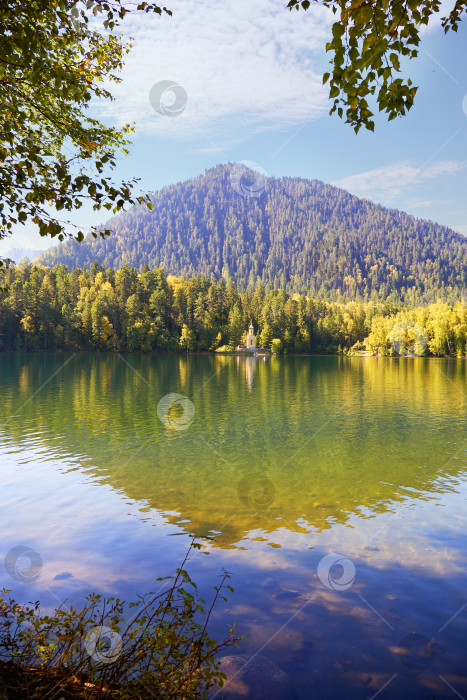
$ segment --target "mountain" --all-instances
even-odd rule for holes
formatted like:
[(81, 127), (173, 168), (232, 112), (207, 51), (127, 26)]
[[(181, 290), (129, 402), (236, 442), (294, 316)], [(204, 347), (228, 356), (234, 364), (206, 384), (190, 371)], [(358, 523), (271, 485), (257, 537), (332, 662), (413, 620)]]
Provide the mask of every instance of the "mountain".
[(4, 259), (8, 258), (12, 260), (16, 263), (20, 263), (22, 261), (26, 258), (32, 260), (41, 254), (43, 251), (39, 249), (25, 248), (21, 248), (12, 248), (7, 251), (0, 256)]
[(47, 266), (63, 263), (69, 267), (89, 265), (94, 261), (116, 268), (128, 264), (137, 268), (160, 266), (169, 274), (180, 276), (230, 277), (240, 288), (253, 289), (259, 280), (267, 286), (333, 299), (339, 297), (385, 298), (390, 295), (405, 300), (457, 299), (466, 293), (467, 239), (448, 228), (356, 197), (341, 189), (319, 181), (296, 178), (267, 178), (236, 163), (218, 166), (193, 179), (163, 188), (152, 196), (153, 211), (141, 204), (110, 220), (110, 226), (115, 232), (105, 240), (89, 237), (82, 243), (68, 241), (42, 254), (38, 260)]

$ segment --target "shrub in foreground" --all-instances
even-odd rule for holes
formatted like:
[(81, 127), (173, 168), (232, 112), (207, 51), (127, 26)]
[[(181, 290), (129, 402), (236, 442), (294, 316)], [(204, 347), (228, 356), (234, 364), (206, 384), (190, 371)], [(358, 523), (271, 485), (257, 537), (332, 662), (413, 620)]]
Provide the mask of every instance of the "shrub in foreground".
[(88, 595), (83, 609), (58, 609), (50, 616), (41, 614), (39, 602), (21, 605), (13, 601), (6, 590), (0, 591), (0, 696), (3, 684), (9, 700), (16, 698), (51, 698), (72, 697), (96, 700), (102, 698), (130, 698), (191, 699), (205, 697), (210, 686), (223, 684), (225, 676), (219, 669), (216, 659), (223, 650), (239, 641), (233, 628), (221, 642), (212, 639), (207, 632), (207, 626), (214, 607), (226, 589), (233, 590), (228, 584), (229, 573), (223, 572), (208, 609), (186, 569), (187, 556), (175, 576), (159, 580), (163, 590), (138, 597), (138, 601), (126, 603), (116, 598), (105, 598), (96, 594)]

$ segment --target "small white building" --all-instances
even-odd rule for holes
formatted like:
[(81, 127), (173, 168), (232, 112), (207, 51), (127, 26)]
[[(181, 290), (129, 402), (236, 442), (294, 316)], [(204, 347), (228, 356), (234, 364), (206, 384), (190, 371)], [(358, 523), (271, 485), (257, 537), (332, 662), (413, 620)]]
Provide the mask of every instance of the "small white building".
[(249, 327), (249, 332), (247, 336), (246, 337), (246, 346), (247, 350), (252, 350), (256, 349), (256, 337), (254, 333), (254, 328), (252, 322)]

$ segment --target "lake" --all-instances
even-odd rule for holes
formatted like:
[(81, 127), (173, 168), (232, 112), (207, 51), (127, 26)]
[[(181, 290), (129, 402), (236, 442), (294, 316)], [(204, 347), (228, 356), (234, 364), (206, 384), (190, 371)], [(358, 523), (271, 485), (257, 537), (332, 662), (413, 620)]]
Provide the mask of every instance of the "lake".
[(219, 639), (233, 622), (245, 637), (237, 653), (264, 655), (290, 675), (299, 698), (460, 698), (467, 696), (467, 514), (466, 361), (441, 359), (308, 356), (258, 359), (235, 356), (55, 355), (4, 354), (0, 356), (1, 507), (2, 559), (15, 547), (26, 546), (38, 553), (43, 564), (31, 581), (16, 580), (2, 567), (0, 581), (19, 600), (40, 600), (45, 608), (80, 599), (92, 590), (129, 599), (154, 588), (154, 578), (172, 574), (186, 552), (191, 536), (210, 537), (203, 552), (194, 552), (188, 569), (204, 594), (209, 595), (223, 567), (231, 572), (234, 591), (212, 618), (211, 632)]

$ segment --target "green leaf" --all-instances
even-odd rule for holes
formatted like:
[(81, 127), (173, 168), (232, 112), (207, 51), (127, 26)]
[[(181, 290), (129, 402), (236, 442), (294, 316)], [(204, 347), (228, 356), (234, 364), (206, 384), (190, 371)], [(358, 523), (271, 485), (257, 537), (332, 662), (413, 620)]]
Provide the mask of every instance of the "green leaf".
[(345, 26), (339, 22), (337, 22), (333, 24), (332, 29), (333, 38), (338, 39), (345, 33)]

